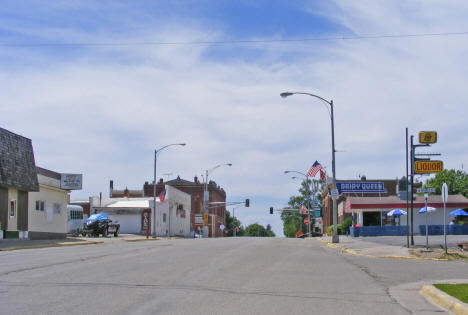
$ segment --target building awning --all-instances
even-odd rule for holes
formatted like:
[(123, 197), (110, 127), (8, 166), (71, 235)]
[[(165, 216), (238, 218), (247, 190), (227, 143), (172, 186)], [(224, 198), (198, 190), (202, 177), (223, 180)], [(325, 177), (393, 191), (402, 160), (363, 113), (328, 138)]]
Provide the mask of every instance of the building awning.
[[(383, 211), (398, 208), (406, 208), (406, 200), (401, 200), (396, 196), (387, 196), (383, 197), (347, 197), (345, 205), (345, 213), (349, 213), (355, 211)], [(449, 195), (447, 200), (446, 207), (451, 208), (468, 208), (468, 199), (459, 193), (458, 195)], [(427, 202), (428, 206), (439, 208), (443, 208), (443, 204), (440, 195), (430, 195)], [(414, 208), (421, 208), (425, 206), (425, 198), (422, 196), (416, 196), (413, 202)]]

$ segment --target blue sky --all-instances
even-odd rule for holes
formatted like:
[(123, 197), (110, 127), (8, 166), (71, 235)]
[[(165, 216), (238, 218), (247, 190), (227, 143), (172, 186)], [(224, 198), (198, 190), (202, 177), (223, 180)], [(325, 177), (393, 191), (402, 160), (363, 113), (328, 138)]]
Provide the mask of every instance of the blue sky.
[(281, 234), (282, 226), (278, 216), (268, 215), (269, 206), (281, 207), (297, 190), (299, 183), (282, 174), (285, 169), (306, 171), (316, 159), (330, 170), (330, 123), (326, 108), (317, 100), (302, 96), (281, 99), (278, 94), (286, 90), (311, 92), (335, 101), (336, 139), (338, 177), (348, 179), (364, 174), (369, 178), (395, 178), (404, 174), (404, 129), (409, 126), (411, 134), (430, 129), (439, 131), (439, 142), (432, 150), (442, 153), (446, 168), (460, 168), (467, 163), (466, 122), (467, 51), (466, 36), (447, 36), (243, 44), (189, 45), (30, 46), (14, 47), (4, 45), (102, 43), (121, 43), (263, 40), (455, 32), (467, 32), (468, 5), (462, 1), (366, 1), (358, 0), (308, 1), (3, 1), (0, 10), (0, 85), (0, 126), (33, 139), (37, 165), (61, 172), (84, 173), (84, 190), (73, 192), (72, 198), (107, 193), (109, 180), (113, 179), (117, 188), (139, 188), (152, 178), (152, 150), (168, 143), (187, 142), (186, 148), (173, 148), (161, 154), (157, 173), (173, 173), (188, 179), (219, 163), (232, 162), (234, 167), (217, 169), (212, 176), (227, 191), (229, 201), (251, 198), (251, 209), (235, 210), (244, 223), (272, 224), (276, 233)]

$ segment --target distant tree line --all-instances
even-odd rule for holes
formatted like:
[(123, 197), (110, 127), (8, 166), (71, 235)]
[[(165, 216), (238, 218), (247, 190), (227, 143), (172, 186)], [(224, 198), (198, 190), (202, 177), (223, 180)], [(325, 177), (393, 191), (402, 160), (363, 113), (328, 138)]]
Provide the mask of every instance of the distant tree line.
[(226, 226), (227, 236), (230, 237), (234, 235), (234, 230), (237, 226), (240, 231), (236, 232), (236, 236), (241, 236), (264, 237), (275, 237), (275, 233), (273, 232), (270, 224), (267, 224), (266, 227), (263, 226), (258, 223), (254, 223), (247, 226), (242, 226), (241, 221), (236, 218), (231, 216), (230, 212), (226, 209)]

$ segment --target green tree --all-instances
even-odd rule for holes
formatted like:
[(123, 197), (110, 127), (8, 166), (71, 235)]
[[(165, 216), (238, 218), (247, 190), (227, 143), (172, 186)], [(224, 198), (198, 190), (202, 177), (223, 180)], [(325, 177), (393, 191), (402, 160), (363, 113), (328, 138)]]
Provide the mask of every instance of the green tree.
[(274, 237), (275, 235), (273, 231), (269, 230), (268, 230), (263, 226), (257, 223), (253, 223), (255, 224), (251, 224), (245, 228), (245, 231), (244, 236), (266, 237)]
[[(298, 209), (302, 206), (304, 206), (309, 209), (310, 205), (314, 203), (314, 202), (320, 206), (322, 201), (321, 191), (322, 191), (324, 185), (321, 181), (308, 179), (303, 181), (298, 191), (299, 195), (290, 197), (288, 204), (291, 208)], [(297, 211), (282, 211), (281, 218), (283, 221), (283, 232), (286, 237), (295, 237), (298, 230), (305, 232), (308, 230), (307, 226), (304, 222), (304, 219), (309, 217), (305, 214), (301, 214)]]
[(449, 194), (461, 194), (468, 198), (468, 175), (466, 172), (459, 170), (452, 169), (448, 170), (444, 170), (441, 172), (436, 174), (435, 177), (428, 179), (423, 187), (430, 188), (435, 188), (436, 190), (435, 194), (441, 195), (441, 188), (444, 182), (446, 182), (449, 190)]
[(232, 217), (229, 211), (227, 209), (225, 214), (226, 220), (226, 226), (227, 236), (233, 236), (233, 232), (235, 227), (238, 226), (239, 228), (239, 232), (236, 233), (237, 236), (242, 236), (242, 234), (244, 231), (243, 227), (241, 225), (241, 221), (236, 218)]

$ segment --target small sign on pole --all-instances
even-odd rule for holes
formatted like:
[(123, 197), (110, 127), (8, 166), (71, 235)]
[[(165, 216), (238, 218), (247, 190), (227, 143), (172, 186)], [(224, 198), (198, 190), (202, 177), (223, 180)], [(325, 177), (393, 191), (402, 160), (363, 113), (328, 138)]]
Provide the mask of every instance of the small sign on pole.
[(304, 222), (307, 226), (309, 224), (309, 220), (310, 219), (306, 218), (305, 217)]
[(434, 188), (418, 188), (417, 191), (417, 193), (435, 193), (436, 189)]
[(437, 132), (435, 131), (422, 131), (420, 132), (419, 133), (419, 143), (424, 144), (429, 144), (436, 143), (437, 141)]

